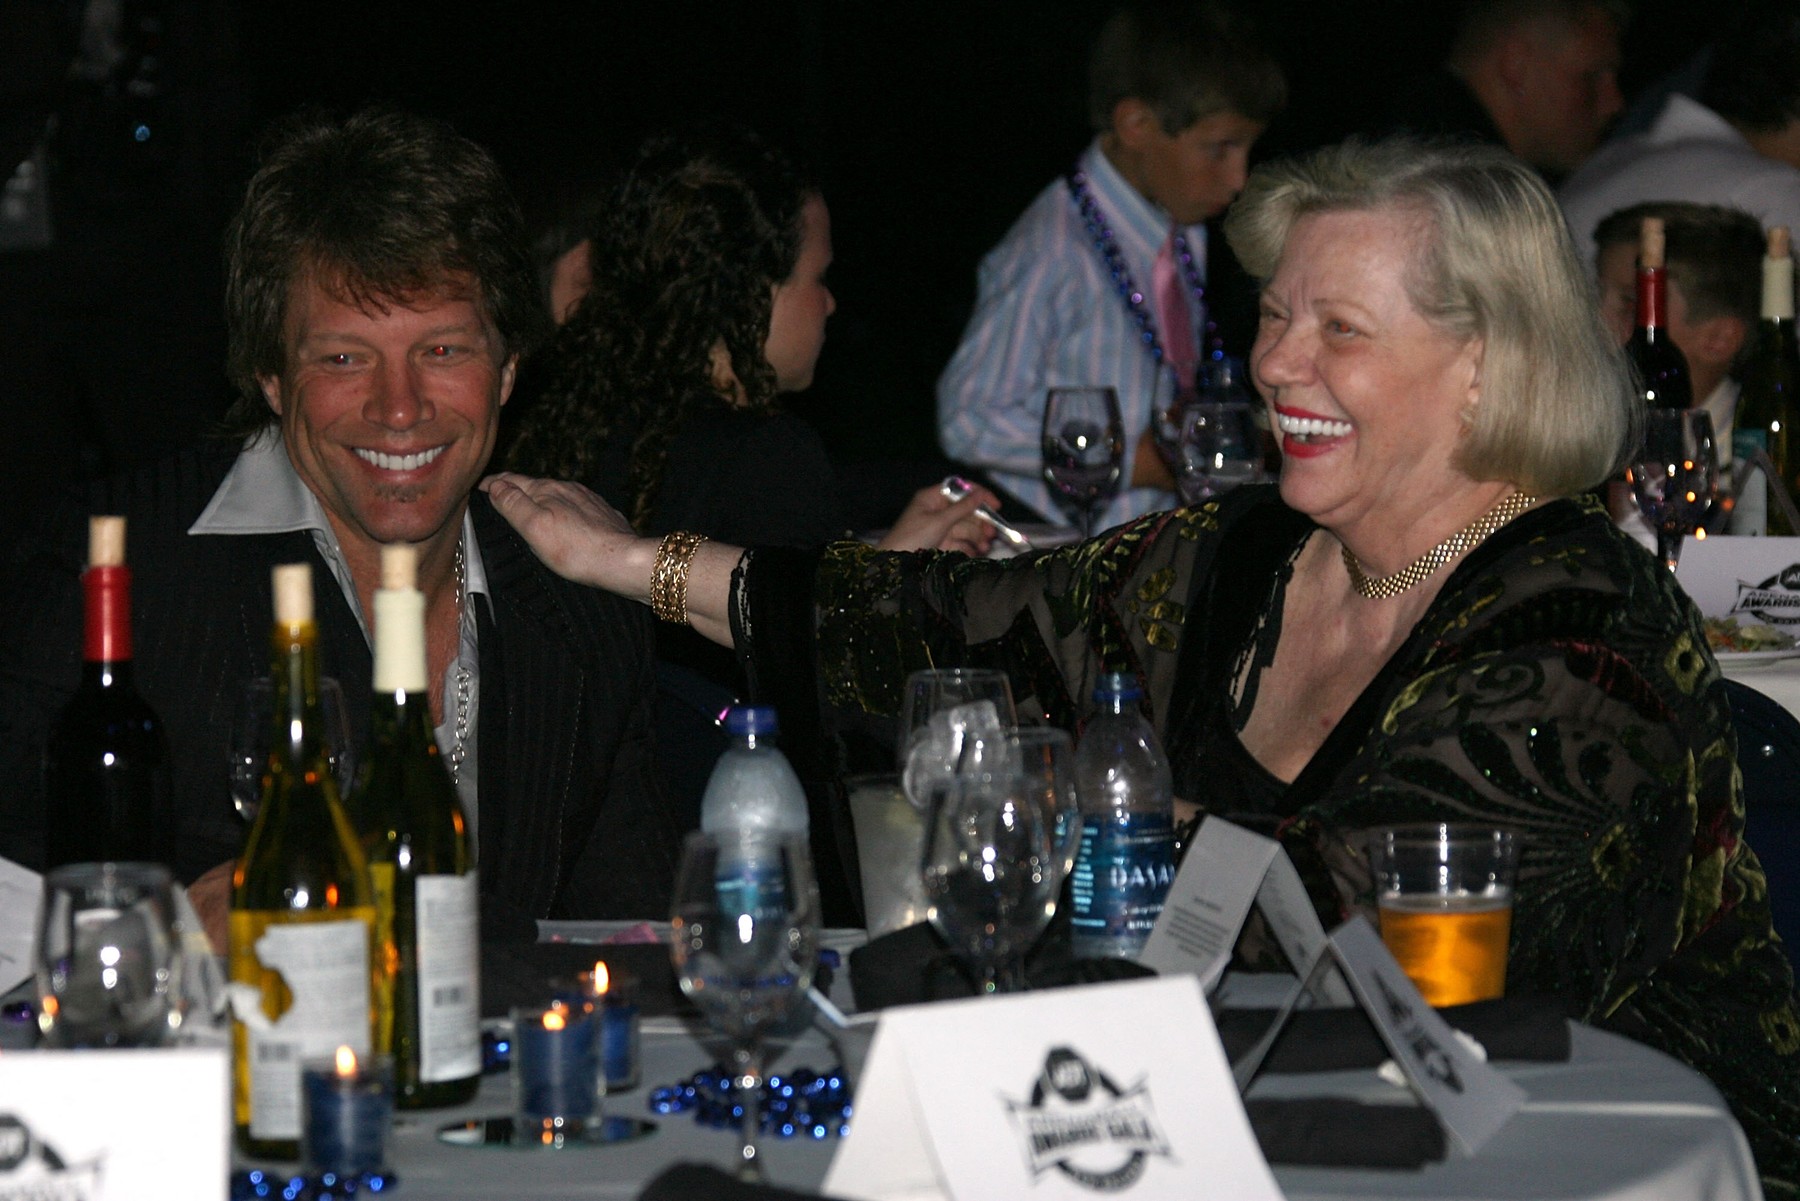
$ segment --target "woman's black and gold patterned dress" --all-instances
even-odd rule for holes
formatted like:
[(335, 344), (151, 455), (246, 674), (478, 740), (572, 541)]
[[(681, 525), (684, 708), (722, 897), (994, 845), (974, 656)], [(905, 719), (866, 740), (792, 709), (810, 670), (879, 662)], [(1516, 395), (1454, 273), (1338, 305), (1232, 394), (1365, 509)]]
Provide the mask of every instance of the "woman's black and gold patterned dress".
[(744, 569), (733, 605), (738, 642), (760, 694), (824, 725), (896, 709), (906, 673), (931, 664), (995, 665), (1009, 671), (1022, 709), (1075, 729), (1101, 670), (1137, 670), (1175, 770), (1177, 793), (1219, 814), (1272, 820), (1312, 881), (1328, 928), (1369, 897), (1358, 831), (1393, 821), (1462, 820), (1508, 825), (1524, 837), (1508, 979), (1513, 990), (1557, 993), (1580, 1019), (1643, 1040), (1698, 1068), (1721, 1088), (1747, 1132), (1770, 1196), (1800, 1196), (1800, 1025), (1789, 962), (1771, 932), (1763, 871), (1746, 844), (1727, 699), (1694, 609), (1654, 560), (1615, 532), (1599, 509), (1568, 500), (1549, 503), (1513, 522), (1460, 562), (1423, 619), (1291, 785), (1268, 776), (1238, 742), (1261, 670), (1273, 657), (1291, 563), (1314, 527), (1265, 488), (1246, 488), (1204, 508), (1153, 515), (1076, 546), (1004, 564), (936, 554), (890, 555), (843, 543), (819, 555), (762, 551)]

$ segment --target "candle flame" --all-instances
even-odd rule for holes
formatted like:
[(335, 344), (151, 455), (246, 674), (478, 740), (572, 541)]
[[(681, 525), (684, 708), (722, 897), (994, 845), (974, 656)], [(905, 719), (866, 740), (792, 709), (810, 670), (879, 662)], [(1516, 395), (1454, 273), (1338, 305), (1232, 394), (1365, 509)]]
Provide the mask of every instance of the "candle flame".
[(603, 961), (597, 961), (594, 966), (593, 975), (593, 989), (595, 993), (603, 995), (608, 992), (610, 983), (609, 966)]
[(357, 1070), (357, 1058), (352, 1048), (347, 1045), (340, 1045), (336, 1052), (336, 1072), (339, 1077), (347, 1078), (355, 1075)]
[(542, 1019), (543, 1028), (548, 1031), (562, 1031), (566, 1025), (566, 1021), (562, 1008), (556, 1007), (545, 1012)]

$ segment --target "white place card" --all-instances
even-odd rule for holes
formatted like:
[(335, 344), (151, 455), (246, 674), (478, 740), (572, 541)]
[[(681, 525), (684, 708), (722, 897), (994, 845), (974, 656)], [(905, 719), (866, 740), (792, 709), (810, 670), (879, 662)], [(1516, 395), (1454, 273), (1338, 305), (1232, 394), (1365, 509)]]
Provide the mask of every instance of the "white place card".
[(1467, 1153), (1475, 1154), (1525, 1102), (1527, 1093), (1472, 1053), (1413, 985), (1368, 922), (1359, 915), (1337, 928), (1329, 938), (1333, 951), (1359, 1001), (1422, 1102), (1435, 1113), (1444, 1127)]
[(1800, 633), (1800, 537), (1711, 536), (1684, 540), (1675, 578), (1705, 616), (1714, 618), (1735, 617)]
[(30, 1051), (0, 1055), (0, 1201), (56, 1197), (94, 1201), (202, 1201), (227, 1197), (229, 1180), (228, 1052), (221, 1048), (161, 1050), (79, 1051)]
[(1055, 990), (1016, 996), (898, 1008), (883, 1012), (858, 1086), (856, 1115), (822, 1185), (826, 1195), (875, 1201), (933, 1198), (978, 1201), (999, 1197), (1029, 1197), (1036, 1201), (1090, 1201), (1098, 1193), (1124, 1198), (1229, 1197), (1243, 1201), (1277, 1201), (1281, 1194), (1254, 1138), (1197, 981), (1181, 976)]
[[(1325, 949), (1327, 938), (1290, 858), (1276, 840), (1210, 815), (1201, 822), (1166, 898), (1162, 912), (1137, 960), (1164, 975), (1191, 973), (1210, 991), (1228, 967), (1236, 941), (1253, 904), (1260, 909), (1289, 962), (1298, 972), (1307, 970)], [(1348, 1004), (1351, 996), (1333, 972), (1319, 982), (1320, 999), (1332, 1004)]]
[(32, 978), (34, 951), (42, 905), (42, 879), (39, 874), (7, 859), (0, 858), (0, 994), (7, 993)]

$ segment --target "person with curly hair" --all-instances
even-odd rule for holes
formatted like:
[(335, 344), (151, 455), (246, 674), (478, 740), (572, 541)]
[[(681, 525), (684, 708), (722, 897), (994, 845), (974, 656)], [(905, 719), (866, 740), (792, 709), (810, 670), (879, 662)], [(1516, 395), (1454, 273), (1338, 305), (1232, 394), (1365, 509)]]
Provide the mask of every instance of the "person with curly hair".
[[(527, 406), (508, 460), (513, 471), (583, 482), (625, 514), (638, 533), (656, 537), (679, 529), (734, 544), (817, 547), (844, 536), (834, 472), (821, 440), (808, 423), (778, 407), (779, 396), (809, 387), (835, 301), (824, 279), (832, 257), (828, 210), (816, 184), (781, 154), (748, 132), (715, 130), (689, 137), (660, 136), (647, 143), (616, 186), (589, 236), (590, 287), (521, 384)], [(730, 653), (685, 629), (664, 625), (658, 632), (657, 760), (665, 788), (684, 823), (695, 824), (710, 768), (726, 741), (715, 720), (722, 706), (757, 693)], [(814, 859), (828, 919), (857, 921), (842, 829), (828, 815), (843, 811), (841, 764), (792, 744), (788, 750), (814, 804)], [(931, 486), (919, 491), (880, 544), (886, 549), (986, 551), (993, 532), (972, 510), (999, 500), (984, 487), (954, 505)]]
[[(791, 546), (815, 546), (844, 535), (832, 465), (815, 430), (777, 404), (780, 395), (809, 387), (835, 301), (824, 279), (832, 258), (829, 213), (816, 184), (781, 153), (749, 133), (713, 131), (692, 137), (660, 136), (647, 143), (612, 195), (589, 239), (590, 288), (539, 361), (509, 465), (517, 471), (584, 482), (627, 515), (638, 532), (655, 535), (680, 527), (725, 540)], [(948, 522), (947, 504), (932, 488), (920, 491), (884, 547), (985, 550), (991, 532), (976, 520)]]

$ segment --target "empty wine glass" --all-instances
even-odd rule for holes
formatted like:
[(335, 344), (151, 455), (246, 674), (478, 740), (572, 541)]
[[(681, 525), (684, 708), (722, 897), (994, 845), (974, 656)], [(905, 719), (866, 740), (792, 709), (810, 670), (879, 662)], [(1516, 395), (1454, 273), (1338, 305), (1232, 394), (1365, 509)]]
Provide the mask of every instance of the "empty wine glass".
[(1652, 409), (1646, 414), (1645, 437), (1627, 472), (1638, 507), (1656, 533), (1659, 557), (1670, 571), (1676, 570), (1682, 539), (1701, 527), (1718, 496), (1718, 457), (1710, 416), (1703, 410)]
[(176, 928), (173, 889), (169, 870), (157, 864), (104, 862), (64, 865), (44, 877), (45, 894), (34, 961), (41, 1031), (52, 1047), (152, 1047), (161, 1044), (180, 1023), (180, 942)]
[(930, 920), (952, 947), (970, 962), (981, 995), (1011, 992), (1024, 988), (1022, 957), (1049, 919), (1060, 878), (1060, 863), (1041, 802), (1019, 770), (962, 772), (936, 804), (928, 820), (922, 868), (926, 896), (931, 903)]
[(961, 759), (963, 738), (969, 731), (993, 731), (1016, 724), (1017, 716), (1008, 678), (1000, 670), (979, 668), (941, 668), (916, 671), (908, 677), (901, 713), (898, 750), (903, 790), (916, 807), (925, 812), (934, 793), (947, 784)]
[(1043, 475), (1060, 507), (1080, 519), (1083, 537), (1092, 536), (1095, 518), (1103, 502), (1115, 495), (1119, 486), (1124, 455), (1123, 425), (1116, 391), (1109, 387), (1049, 388), (1042, 427)]
[(1081, 821), (1074, 780), (1074, 743), (1069, 733), (1051, 726), (1013, 726), (992, 734), (972, 733), (966, 737), (959, 769), (962, 773), (995, 769), (1016, 770), (1021, 774), (1028, 794), (1036, 798), (1050, 827), (1051, 841), (1059, 872), (1051, 896), (1051, 911), (1062, 880), (1072, 869), (1080, 839)]
[[(234, 712), (228, 752), (228, 776), (233, 803), (240, 817), (248, 824), (253, 823), (259, 807), (268, 764), (273, 723), (273, 685), (267, 676), (246, 681)], [(341, 687), (334, 678), (320, 677), (318, 684), (326, 756), (341, 795), (347, 794), (355, 773), (355, 756)]]
[(789, 1019), (811, 985), (818, 958), (819, 906), (805, 837), (783, 838), (729, 831), (691, 834), (685, 846), (673, 903), (671, 955), (681, 987), (710, 1023), (732, 1043), (736, 1091), (742, 1114), (738, 1177), (752, 1181), (762, 1179), (757, 1147), (766, 1035)]
[(1257, 420), (1258, 407), (1247, 402), (1215, 403), (1203, 400), (1189, 405), (1183, 413), (1178, 449), (1177, 487), (1185, 504), (1196, 504), (1242, 484), (1258, 482), (1264, 478), (1263, 430)]

